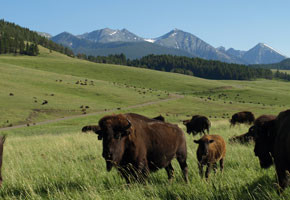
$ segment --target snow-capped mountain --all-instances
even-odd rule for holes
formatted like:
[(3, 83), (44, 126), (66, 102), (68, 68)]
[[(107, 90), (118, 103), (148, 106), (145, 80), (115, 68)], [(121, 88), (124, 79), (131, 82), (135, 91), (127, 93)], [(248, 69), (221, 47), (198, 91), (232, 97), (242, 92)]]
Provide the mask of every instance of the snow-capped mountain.
[(271, 47), (263, 43), (260, 43), (248, 51), (243, 51), (230, 48), (227, 51), (225, 47), (215, 48), (201, 39), (190, 33), (175, 29), (159, 37), (146, 39), (136, 35), (125, 29), (117, 30), (106, 28), (75, 36), (66, 32), (60, 34), (51, 38), (54, 41), (63, 45), (70, 47), (74, 52), (95, 55), (106, 55), (120, 53), (128, 53), (128, 58), (137, 58), (151, 53), (158, 54), (165, 54), (184, 55), (192, 57), (198, 57), (210, 60), (217, 60), (230, 63), (249, 64), (267, 64), (280, 62), (287, 57)]
[(104, 43), (113, 42), (134, 42), (143, 41), (145, 40), (125, 29), (119, 30), (115, 30), (107, 28), (99, 30), (97, 30), (77, 36), (82, 39), (87, 39), (94, 42)]
[(250, 64), (263, 64), (276, 63), (281, 61), (287, 58), (286, 56), (280, 53), (276, 50), (268, 45), (267, 45), (263, 43), (259, 43), (254, 47), (246, 52), (244, 54), (242, 57), (243, 60)]
[(231, 63), (242, 63), (242, 61), (233, 57), (232, 57), (221, 51), (220, 51), (202, 40), (199, 38), (190, 33), (182, 31), (183, 30), (174, 29), (168, 33), (158, 38), (154, 39), (155, 41), (154, 43), (165, 47), (179, 49), (202, 58), (212, 60), (218, 60)]

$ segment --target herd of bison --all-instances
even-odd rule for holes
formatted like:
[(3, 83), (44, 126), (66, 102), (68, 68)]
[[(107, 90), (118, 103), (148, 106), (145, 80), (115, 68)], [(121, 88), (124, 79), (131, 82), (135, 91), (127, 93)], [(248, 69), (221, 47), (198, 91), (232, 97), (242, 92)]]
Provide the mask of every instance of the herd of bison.
[[(154, 118), (150, 118), (134, 113), (126, 113), (106, 116), (99, 120), (98, 125), (90, 125), (82, 128), (82, 132), (94, 131), (98, 136), (98, 140), (102, 140), (103, 150), (102, 155), (105, 160), (107, 171), (111, 171), (112, 167), (116, 167), (124, 179), (129, 183), (133, 181), (143, 182), (150, 173), (164, 167), (170, 180), (173, 176), (174, 170), (171, 163), (172, 159), (176, 158), (181, 168), (185, 182), (188, 182), (187, 149), (185, 135), (177, 125), (165, 122), (164, 116), (159, 116)], [(290, 168), (290, 110), (279, 112), (279, 116), (269, 115), (262, 115), (255, 119), (253, 113), (247, 111), (239, 112), (233, 115), (230, 121), (230, 126), (234, 126), (238, 123), (245, 123), (251, 125), (247, 133), (230, 138), (228, 142), (248, 143), (252, 141), (255, 143), (254, 150), (255, 155), (259, 158), (261, 168), (268, 168), (275, 163), (279, 186), (278, 191), (283, 191), (287, 185)], [(211, 124), (207, 117), (199, 115), (195, 115), (189, 120), (184, 120), (183, 123), (186, 127), (187, 133), (195, 136), (199, 133), (203, 136), (198, 140), (193, 141), (199, 145), (196, 152), (200, 176), (208, 179), (211, 170), (217, 171), (217, 164), (219, 161), (220, 169), (223, 172), (226, 149), (226, 144), (224, 140), (221, 136), (208, 134)], [(204, 175), (203, 169), (206, 165), (206, 170)]]
[[(103, 150), (102, 155), (105, 160), (107, 171), (109, 171), (115, 166), (127, 183), (134, 181), (144, 182), (149, 173), (165, 167), (169, 180), (173, 177), (174, 170), (171, 163), (172, 159), (176, 158), (181, 168), (185, 182), (188, 182), (187, 149), (185, 134), (177, 125), (166, 122), (163, 116), (159, 116), (154, 118), (150, 118), (134, 113), (128, 113), (124, 114), (117, 114), (106, 116), (100, 119), (97, 125), (90, 125), (82, 128), (82, 132), (92, 131), (98, 135), (98, 139), (102, 140)], [(270, 115), (262, 115), (255, 119), (253, 113), (247, 111), (239, 112), (233, 115), (230, 121), (230, 126), (234, 126), (238, 123), (245, 123), (252, 125), (249, 129), (247, 133), (230, 138), (228, 142), (248, 143), (254, 141), (254, 153), (259, 159), (261, 168), (268, 168), (275, 163), (279, 186), (278, 191), (282, 192), (287, 185), (290, 168), (290, 109), (285, 111), (280, 112), (278, 116)], [(183, 123), (186, 127), (187, 133), (195, 136), (199, 133), (203, 136), (199, 139), (193, 141), (199, 145), (196, 152), (200, 177), (204, 176), (203, 169), (206, 165), (205, 178), (208, 179), (211, 170), (217, 171), (217, 163), (219, 162), (221, 171), (223, 171), (226, 151), (226, 144), (222, 136), (209, 134), (211, 123), (207, 117), (199, 115), (195, 115), (189, 120), (184, 120)], [(3, 147), (6, 136), (0, 136), (0, 185), (2, 181), (1, 168), (2, 164)]]

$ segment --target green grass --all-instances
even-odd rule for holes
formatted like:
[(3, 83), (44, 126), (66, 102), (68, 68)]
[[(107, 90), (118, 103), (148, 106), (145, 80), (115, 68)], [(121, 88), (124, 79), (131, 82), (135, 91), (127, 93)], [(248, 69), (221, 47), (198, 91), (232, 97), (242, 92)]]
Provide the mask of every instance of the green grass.
[[(162, 114), (169, 122), (177, 124), (185, 131), (181, 121), (189, 118), (194, 114), (202, 114), (209, 117), (212, 123), (211, 134), (218, 134), (224, 137), (227, 143), (227, 150), (224, 173), (211, 174), (210, 180), (206, 182), (199, 177), (195, 152), (197, 148), (191, 135), (187, 135), (189, 175), (189, 184), (184, 184), (178, 163), (174, 159), (175, 179), (169, 183), (164, 169), (150, 175), (147, 184), (133, 184), (128, 186), (115, 170), (109, 173), (105, 170), (105, 163), (102, 157), (102, 144), (94, 134), (84, 134), (79, 131), (83, 126), (89, 124), (96, 124), (100, 118), (112, 111), (70, 119), (48, 124), (20, 128), (2, 131), (0, 133), (8, 135), (4, 150), (3, 175), (4, 182), (0, 191), (0, 199), (290, 199), (290, 189), (286, 190), (282, 196), (278, 196), (275, 190), (276, 180), (274, 166), (267, 170), (261, 169), (257, 158), (253, 152), (253, 144), (247, 145), (231, 144), (227, 142), (229, 138), (246, 132), (249, 127), (244, 125), (229, 128), (228, 118), (237, 111), (250, 110), (257, 116), (264, 114), (277, 114), (281, 111), (289, 108), (290, 83), (281, 81), (260, 80), (252, 81), (222, 81), (208, 80), (177, 74), (161, 72), (130, 67), (92, 63), (67, 57), (63, 55), (41, 48), (41, 55), (37, 57), (5, 55), (0, 55), (0, 99), (1, 107), (0, 126), (5, 127), (11, 124), (24, 124), (82, 114), (80, 105), (88, 105), (87, 113), (92, 113), (121, 107), (121, 110), (115, 110), (114, 113), (134, 112), (152, 117)], [(130, 109), (126, 107), (167, 98), (175, 94), (183, 95), (183, 98)], [(94, 85), (80, 85), (75, 82), (86, 79), (94, 81)], [(48, 105), (40, 105), (44, 99), (48, 100)], [(10, 96), (11, 91), (15, 96)]]

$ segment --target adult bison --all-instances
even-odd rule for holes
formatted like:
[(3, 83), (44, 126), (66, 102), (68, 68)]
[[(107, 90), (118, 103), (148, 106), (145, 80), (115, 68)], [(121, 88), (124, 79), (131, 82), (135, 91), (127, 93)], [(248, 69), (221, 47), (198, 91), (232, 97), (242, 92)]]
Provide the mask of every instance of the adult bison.
[(232, 117), (230, 121), (231, 126), (233, 126), (237, 124), (238, 123), (245, 123), (252, 124), (254, 122), (255, 118), (253, 113), (248, 111), (244, 111), (236, 113), (232, 116)]
[(288, 174), (286, 174), (290, 172), (290, 110), (285, 110), (287, 111), (280, 112), (276, 119), (273, 119), (264, 123), (262, 127), (257, 132), (254, 138), (255, 142), (255, 146), (254, 151), (255, 155), (259, 158), (261, 168), (268, 168), (272, 165), (274, 160), (279, 185), (282, 190), (283, 191), (288, 184)]
[(234, 136), (229, 139), (230, 142), (238, 142), (242, 144), (245, 144), (250, 142), (254, 140), (254, 136), (260, 131), (264, 124), (271, 120), (276, 119), (276, 116), (274, 115), (261, 115), (254, 121), (254, 125), (250, 127), (247, 133), (238, 136)]
[(187, 132), (188, 134), (193, 133), (191, 134), (195, 135), (199, 133), (201, 134), (201, 133), (205, 134), (205, 130), (207, 130), (208, 135), (209, 133), (209, 129), (211, 125), (211, 124), (207, 117), (200, 115), (194, 115), (191, 120), (184, 120), (183, 123), (186, 127), (187, 128)]
[(234, 143), (234, 142), (242, 144), (246, 144), (251, 142), (251, 140), (252, 142), (254, 138), (253, 135), (254, 126), (251, 126), (248, 131), (248, 132), (241, 135), (231, 137), (229, 140), (229, 142)]
[(0, 187), (2, 184), (2, 180), (3, 182), (1, 169), (2, 167), (3, 153), (4, 144), (6, 136), (5, 138), (5, 136), (1, 136), (0, 139)]
[(99, 125), (100, 129), (97, 133), (103, 142), (103, 151), (102, 155), (106, 162), (107, 171), (110, 171), (114, 165), (129, 184), (131, 180), (143, 181), (147, 177), (149, 172), (155, 171), (161, 168), (165, 168), (170, 180), (173, 176), (173, 172), (174, 170), (171, 164), (171, 160), (176, 157), (182, 170), (186, 183), (188, 179), (187, 174), (188, 169), (186, 161), (187, 157), (187, 150), (185, 136), (181, 129), (176, 125), (171, 124), (148, 118), (144, 116), (132, 113), (128, 113), (126, 114), (122, 114), (106, 116), (99, 120)]

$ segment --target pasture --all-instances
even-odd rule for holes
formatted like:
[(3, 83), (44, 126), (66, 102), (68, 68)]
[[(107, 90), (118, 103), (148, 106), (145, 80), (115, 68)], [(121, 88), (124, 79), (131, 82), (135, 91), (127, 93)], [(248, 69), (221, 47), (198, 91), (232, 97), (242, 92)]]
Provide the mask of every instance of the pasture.
[[(282, 196), (278, 196), (275, 189), (276, 180), (274, 167), (264, 170), (260, 168), (258, 158), (254, 156), (253, 145), (229, 144), (228, 139), (234, 135), (239, 135), (246, 132), (250, 126), (240, 125), (230, 128), (229, 123), (229, 117), (236, 112), (244, 110), (250, 110), (257, 116), (264, 114), (277, 114), (281, 111), (289, 108), (290, 83), (279, 81), (260, 80), (252, 81), (225, 81), (207, 80), (194, 77), (130, 67), (102, 64), (97, 64), (72, 58), (41, 48), (41, 55), (36, 57), (5, 55), (0, 55), (0, 100), (1, 106), (0, 127), (7, 127), (20, 124), (30, 124), (30, 126), (8, 130), (1, 130), (0, 133), (8, 136), (4, 148), (3, 175), (3, 184), (0, 190), (0, 198), (5, 199), (280, 199), (290, 199), (290, 189), (286, 189)], [(199, 178), (196, 156), (197, 145), (192, 141), (200, 136), (193, 137), (186, 133), (188, 149), (189, 183), (183, 181), (181, 172), (176, 160), (172, 163), (175, 170), (175, 178), (169, 183), (164, 169), (150, 175), (146, 184), (136, 184), (127, 185), (114, 168), (110, 173), (106, 172), (105, 162), (102, 156), (102, 144), (95, 134), (87, 134), (81, 133), (81, 128), (85, 125), (97, 123), (100, 118), (107, 114), (133, 112), (152, 117), (162, 114), (168, 122), (177, 124), (186, 132), (182, 120), (191, 118), (193, 114), (201, 114), (209, 117), (212, 123), (211, 134), (218, 134), (224, 137), (227, 144), (224, 173), (211, 174), (208, 182)], [(73, 118), (35, 126), (34, 123), (68, 116), (77, 116)], [(88, 85), (76, 84), (80, 80)], [(48, 104), (42, 105), (43, 100), (47, 100)], [(85, 111), (80, 106), (89, 106)]]

